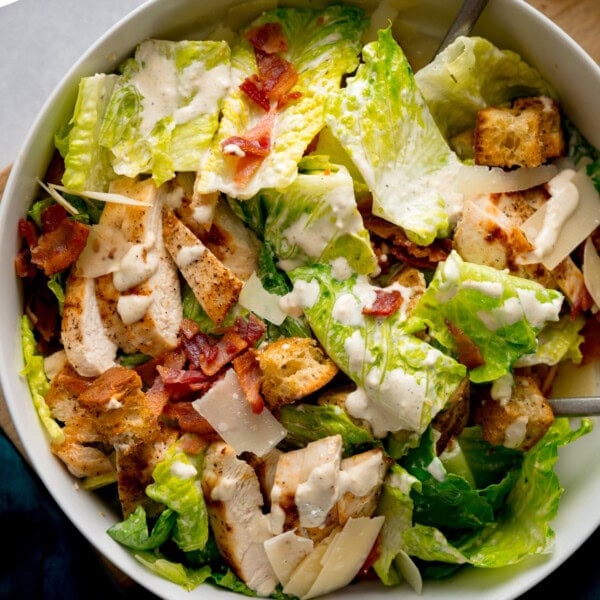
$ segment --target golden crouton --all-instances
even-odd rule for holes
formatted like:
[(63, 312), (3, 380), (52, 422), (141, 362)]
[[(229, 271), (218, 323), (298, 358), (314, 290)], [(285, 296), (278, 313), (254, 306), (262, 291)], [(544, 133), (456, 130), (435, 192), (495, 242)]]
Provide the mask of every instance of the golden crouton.
[(436, 451), (438, 455), (442, 453), (452, 437), (458, 436), (467, 424), (469, 419), (470, 409), (470, 386), (468, 377), (465, 377), (448, 400), (444, 409), (435, 416), (432, 422), (432, 426), (439, 435), (436, 444)]
[(282, 338), (267, 345), (258, 352), (258, 359), (263, 375), (263, 380), (261, 390), (265, 400), (272, 409), (285, 404), (292, 403), (318, 390), (327, 384), (338, 372), (337, 366), (326, 355), (312, 338)]
[(482, 426), (483, 436), (488, 442), (494, 445), (501, 445), (526, 451), (533, 447), (544, 435), (553, 422), (554, 415), (550, 405), (542, 394), (534, 379), (528, 376), (515, 375), (511, 398), (507, 400), (496, 400), (489, 397), (484, 398), (472, 408), (474, 422)]
[(558, 104), (552, 99), (545, 96), (535, 97), (520, 98), (515, 100), (512, 107), (514, 112), (519, 113), (532, 109), (536, 111), (540, 117), (542, 135), (544, 152), (546, 159), (555, 158), (564, 155), (566, 148), (566, 144), (562, 129), (560, 112)]
[(563, 155), (565, 150), (565, 143), (560, 121), (560, 114), (558, 106), (552, 99), (545, 97), (534, 97), (517, 99), (511, 107), (488, 107), (478, 112), (473, 138), (475, 160), (476, 164), (509, 168), (514, 167), (538, 167), (550, 159)]

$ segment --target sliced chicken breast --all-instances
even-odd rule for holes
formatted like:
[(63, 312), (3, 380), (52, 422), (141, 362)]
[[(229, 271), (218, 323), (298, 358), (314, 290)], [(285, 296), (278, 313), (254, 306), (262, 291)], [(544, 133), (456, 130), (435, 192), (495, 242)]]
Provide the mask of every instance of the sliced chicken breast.
[(273, 592), (278, 582), (264, 548), (264, 541), (272, 537), (267, 516), (262, 513), (263, 498), (260, 491), (259, 481), (253, 469), (245, 462), (237, 458), (232, 447), (223, 442), (214, 442), (207, 450), (202, 478), (202, 484), (211, 526), (218, 546), (221, 553), (237, 574), (249, 587), (261, 595), (267, 596)]

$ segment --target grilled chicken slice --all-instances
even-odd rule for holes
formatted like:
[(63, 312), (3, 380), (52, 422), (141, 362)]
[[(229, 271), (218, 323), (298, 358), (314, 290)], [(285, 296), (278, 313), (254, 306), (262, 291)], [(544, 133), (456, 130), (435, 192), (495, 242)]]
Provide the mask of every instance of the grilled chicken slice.
[(95, 290), (95, 280), (88, 277), (79, 277), (72, 269), (66, 284), (63, 314), (61, 325), (61, 337), (67, 359), (80, 375), (88, 377), (96, 376), (114, 365), (117, 351), (117, 344), (111, 339), (101, 318)]
[(150, 179), (139, 181), (120, 177), (111, 184), (111, 191), (150, 204), (138, 206), (107, 204), (100, 220), (101, 226), (119, 228), (129, 247), (121, 259), (119, 268), (112, 273), (98, 277), (96, 289), (101, 315), (111, 336), (126, 353), (141, 352), (153, 356), (176, 346), (178, 333), (182, 318), (182, 308), (177, 270), (164, 246), (162, 226), (162, 210), (170, 191), (168, 187), (157, 189)]
[(163, 213), (163, 225), (165, 244), (168, 251), (181, 273), (188, 283), (205, 312), (216, 325), (221, 324), (232, 306), (236, 303), (243, 283), (216, 258), (214, 254), (180, 221), (173, 210), (169, 207), (165, 207)]
[(263, 545), (264, 541), (272, 537), (269, 527), (268, 517), (262, 513), (263, 498), (261, 494), (258, 479), (253, 469), (245, 462), (237, 458), (232, 447), (223, 442), (215, 442), (208, 447), (201, 481), (212, 530), (221, 553), (240, 578), (251, 588), (261, 595), (267, 596), (273, 592), (278, 582), (277, 578), (271, 566)]
[(512, 274), (537, 281), (546, 287), (560, 289), (565, 295), (574, 311), (585, 310), (591, 307), (592, 301), (586, 289), (581, 271), (570, 257), (565, 258), (554, 270), (548, 271), (541, 263), (533, 264), (521, 264), (520, 259), (531, 251), (532, 247), (519, 226), (547, 201), (548, 194), (544, 187), (540, 186), (523, 192), (483, 195), (465, 203), (463, 213), (454, 236), (454, 246), (464, 260), (501, 269), (508, 269)]

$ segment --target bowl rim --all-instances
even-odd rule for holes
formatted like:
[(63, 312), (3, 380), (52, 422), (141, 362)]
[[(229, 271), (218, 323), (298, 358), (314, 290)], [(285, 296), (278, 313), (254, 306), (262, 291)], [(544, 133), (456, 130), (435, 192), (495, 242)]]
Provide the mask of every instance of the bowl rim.
[[(0, 345), (0, 384), (4, 392), (7, 406), (19, 437), (23, 442), (28, 460), (60, 508), (94, 548), (140, 585), (165, 598), (190, 598), (188, 592), (148, 571), (134, 560), (129, 553), (105, 534), (107, 527), (112, 523), (102, 504), (90, 494), (78, 492), (72, 478), (50, 453), (47, 439), (38, 420), (27, 388), (19, 374), (22, 367), (22, 357), (15, 355), (15, 348), (20, 348), (18, 324), (3, 303), (0, 312), (0, 334), (5, 343)], [(172, 14), (179, 8), (190, 4), (193, 0), (146, 0), (99, 37), (65, 74), (43, 105), (29, 130), (12, 168), (0, 207), (0, 243), (5, 255), (15, 255), (17, 246), (16, 222), (32, 199), (36, 183), (27, 164), (38, 163), (38, 173), (52, 144), (50, 139), (44, 145), (37, 142), (50, 118), (58, 123), (58, 114), (74, 102), (76, 85), (80, 77), (100, 71), (109, 71), (144, 38), (164, 30), (159, 18), (164, 12)], [(523, 0), (491, 0), (474, 33), (491, 30), (510, 12), (516, 16), (511, 32), (499, 32), (514, 42), (532, 23), (554, 43), (559, 42), (576, 66), (567, 78), (567, 92), (573, 78), (581, 77), (582, 72), (591, 73), (594, 89), (600, 93), (600, 67), (573, 39), (542, 13)], [(600, 524), (600, 505), (594, 503), (591, 514), (588, 506), (588, 527), (574, 535), (558, 539), (558, 553), (545, 559), (539, 557), (511, 569), (513, 585), (503, 585), (506, 569), (500, 569), (500, 584), (491, 589), (487, 586), (496, 578), (487, 576), (479, 582), (488, 590), (487, 599), (509, 600), (528, 590), (556, 569), (579, 548)], [(522, 55), (554, 83), (553, 77), (566, 75), (544, 57), (544, 47), (527, 49)], [(575, 122), (585, 130), (591, 117), (587, 102), (583, 103), (582, 116), (578, 98)], [(348, 597), (364, 598), (367, 591), (372, 598), (379, 597), (381, 592), (368, 585), (344, 595)], [(0, 282), (15, 279), (11, 261), (9, 266), (0, 264)], [(597, 481), (585, 487), (586, 497), (600, 494), (600, 468)], [(18, 285), (6, 291), (14, 309), (19, 298)], [(570, 517), (559, 510), (558, 521), (562, 527), (573, 526)], [(217, 598), (239, 598), (238, 594), (219, 589)], [(225, 0), (220, 3), (220, 11), (245, 1)], [(593, 141), (600, 148), (600, 126), (595, 126)], [(146, 34), (133, 40), (125, 34), (134, 31)], [(94, 524), (85, 521), (93, 514), (102, 517)], [(194, 14), (207, 13), (211, 8), (196, 7)], [(37, 431), (32, 431), (33, 420), (38, 421)], [(15, 211), (20, 202), (22, 210), (18, 216)], [(526, 583), (516, 586), (515, 581), (524, 579)], [(461, 590), (461, 595), (468, 599), (472, 596)], [(589, 97), (599, 97), (590, 92)]]

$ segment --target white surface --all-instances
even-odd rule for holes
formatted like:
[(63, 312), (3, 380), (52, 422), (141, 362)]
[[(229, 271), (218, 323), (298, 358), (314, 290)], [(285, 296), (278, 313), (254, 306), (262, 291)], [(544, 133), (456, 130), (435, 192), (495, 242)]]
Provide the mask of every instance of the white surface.
[(19, 0), (5, 6), (0, 1), (0, 133), (0, 169), (13, 161), (43, 103), (68, 70), (99, 36), (126, 14), (141, 4), (142, 0)]
[[(52, 86), (66, 71), (68, 66), (110, 22), (139, 3), (132, 0), (22, 0), (0, 9), (0, 41), (2, 54), (1, 125), (5, 142), (2, 158), (10, 161)], [(222, 600), (239, 596), (204, 586), (191, 594), (149, 573), (104, 532), (116, 517), (94, 495), (78, 489), (59, 461), (52, 456), (22, 379), (18, 375), (20, 368), (18, 323), (21, 307), (11, 260), (0, 261), (0, 285), (3, 291), (0, 316), (0, 376), (11, 414), (36, 470), (61, 507), (85, 536), (129, 575), (159, 596), (175, 600), (197, 598)], [(6, 258), (14, 255), (16, 244), (16, 224), (49, 157), (52, 134), (68, 115), (79, 75), (110, 67), (147, 35), (160, 35), (164, 27), (180, 25), (192, 19), (195, 27), (236, 0), (158, 0), (105, 38), (70, 72), (27, 141), (26, 153), (19, 159), (0, 208), (0, 254)], [(562, 563), (600, 523), (600, 464), (597, 459), (600, 436), (599, 429), (562, 452), (558, 467), (565, 490), (557, 520), (552, 524), (556, 532), (556, 549), (552, 555), (525, 562), (513, 568), (485, 571), (469, 570), (449, 581), (426, 584), (421, 600), (508, 600), (529, 589)], [(600, 145), (600, 127), (595, 106), (600, 95), (600, 69), (547, 20), (538, 20), (532, 10), (517, 0), (492, 0), (481, 24), (481, 32), (522, 52), (558, 86), (570, 114), (590, 137)], [(419, 598), (404, 587), (401, 591), (368, 585), (345, 590), (344, 599), (369, 599), (394, 597)]]

